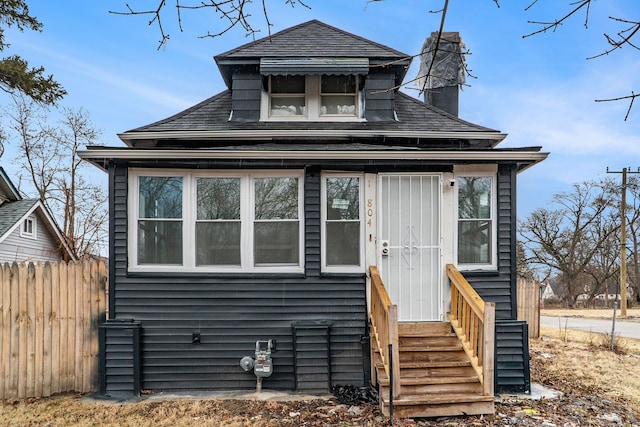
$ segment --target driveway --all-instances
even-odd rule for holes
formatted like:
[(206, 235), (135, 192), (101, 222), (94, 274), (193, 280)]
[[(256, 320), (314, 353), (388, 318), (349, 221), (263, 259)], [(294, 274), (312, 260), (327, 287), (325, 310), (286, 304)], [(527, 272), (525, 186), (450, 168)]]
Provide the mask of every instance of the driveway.
[[(566, 329), (578, 330), (597, 333), (606, 333), (611, 334), (612, 326), (612, 320), (566, 317), (560, 317), (540, 316), (540, 326), (559, 329)], [(640, 323), (616, 320), (615, 327), (615, 335), (617, 336), (636, 339), (640, 339)]]

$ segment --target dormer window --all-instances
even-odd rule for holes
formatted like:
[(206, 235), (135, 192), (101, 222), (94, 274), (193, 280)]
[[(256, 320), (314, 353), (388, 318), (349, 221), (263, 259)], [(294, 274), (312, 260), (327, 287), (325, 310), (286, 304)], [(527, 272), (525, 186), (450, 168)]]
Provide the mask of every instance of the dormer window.
[(298, 75), (294, 76), (284, 75), (286, 76), (275, 75), (270, 77), (269, 82), (270, 107), (269, 114), (270, 117), (279, 116), (307, 116), (306, 99), (306, 91), (305, 76)]
[(358, 87), (357, 85), (358, 77), (353, 75), (322, 75), (320, 87), (321, 93), (321, 115), (326, 116), (334, 115), (335, 116), (356, 116), (358, 112), (357, 105), (358, 107)]
[(356, 75), (272, 75), (265, 78), (265, 85), (268, 89), (263, 92), (262, 120), (281, 120), (337, 121), (361, 119), (363, 111), (361, 99), (361, 84), (363, 79)]

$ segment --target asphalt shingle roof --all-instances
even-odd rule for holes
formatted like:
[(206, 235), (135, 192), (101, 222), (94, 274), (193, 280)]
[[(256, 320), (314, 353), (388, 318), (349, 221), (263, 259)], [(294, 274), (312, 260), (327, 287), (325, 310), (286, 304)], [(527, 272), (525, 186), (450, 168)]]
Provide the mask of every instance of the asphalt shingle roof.
[(409, 59), (410, 55), (404, 53), (316, 20), (313, 20), (288, 28), (272, 35), (240, 46), (216, 56), (216, 61), (223, 59), (257, 58), (264, 57), (297, 57), (301, 56), (310, 57), (355, 57), (368, 58)]
[(175, 115), (154, 123), (134, 129), (127, 132), (152, 132), (204, 130), (208, 131), (229, 130), (318, 130), (326, 129), (337, 130), (367, 130), (455, 132), (496, 132), (498, 131), (465, 121), (401, 92), (396, 92), (395, 99), (395, 104), (398, 121), (364, 122), (321, 122), (291, 121), (232, 122), (228, 120), (231, 110), (231, 95), (230, 91), (224, 91), (206, 100)]
[(39, 199), (25, 199), (21, 200), (3, 203), (0, 207), (0, 237), (5, 235), (20, 219), (32, 209), (34, 205), (38, 203)]

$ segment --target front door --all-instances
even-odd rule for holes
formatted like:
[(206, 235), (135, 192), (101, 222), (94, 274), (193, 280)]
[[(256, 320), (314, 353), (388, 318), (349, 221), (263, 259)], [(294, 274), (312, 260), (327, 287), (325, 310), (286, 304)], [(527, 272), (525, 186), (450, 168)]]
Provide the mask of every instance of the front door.
[(441, 251), (441, 176), (422, 174), (382, 174), (380, 178), (380, 193), (379, 208), (380, 214), (379, 267), (383, 281), (393, 303), (398, 306), (398, 317), (400, 321), (417, 321), (442, 320)]

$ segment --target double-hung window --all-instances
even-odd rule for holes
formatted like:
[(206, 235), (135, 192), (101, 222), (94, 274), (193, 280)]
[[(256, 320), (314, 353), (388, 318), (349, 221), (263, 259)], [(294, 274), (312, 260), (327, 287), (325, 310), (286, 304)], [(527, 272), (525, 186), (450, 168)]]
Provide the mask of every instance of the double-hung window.
[(269, 91), (270, 97), (269, 116), (273, 117), (282, 116), (290, 117), (295, 116), (302, 117), (307, 115), (306, 98), (306, 81), (305, 76), (299, 75), (275, 75), (270, 77), (269, 82)]
[(302, 172), (279, 172), (226, 173), (180, 172), (168, 174), (146, 170), (130, 170), (130, 203), (137, 215), (130, 219), (129, 229), (130, 269), (137, 271), (206, 271), (234, 272), (267, 270), (292, 272), (302, 272)]
[(495, 268), (496, 225), (495, 220), (495, 175), (485, 174), (465, 174), (457, 177), (457, 210), (458, 214), (457, 225), (457, 255), (459, 267), (472, 269)]
[(350, 271), (359, 272), (364, 271), (363, 262), (364, 251), (363, 242), (363, 228), (362, 177), (358, 175), (328, 174), (322, 177), (322, 214), (323, 270), (329, 272), (333, 271), (346, 272)]
[(358, 111), (357, 108), (358, 105), (357, 76), (353, 75), (323, 75), (321, 78), (321, 115), (326, 116), (332, 115), (337, 116), (356, 116)]
[(138, 264), (146, 264), (182, 265), (183, 261), (182, 245), (183, 241), (183, 177), (177, 176), (140, 176), (137, 183), (138, 193), (136, 233), (138, 244), (136, 250)]

